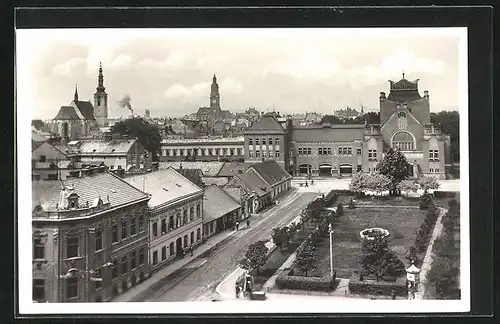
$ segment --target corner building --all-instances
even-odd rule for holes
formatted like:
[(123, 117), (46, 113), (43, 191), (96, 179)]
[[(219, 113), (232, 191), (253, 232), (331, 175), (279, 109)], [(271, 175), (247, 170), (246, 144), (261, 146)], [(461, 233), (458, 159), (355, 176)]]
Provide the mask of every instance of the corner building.
[[(447, 176), (447, 170), (451, 166), (450, 145), (450, 136), (441, 133), (440, 129), (430, 123), (430, 102), (428, 90), (421, 96), (418, 89), (418, 80), (410, 81), (405, 79), (404, 75), (398, 82), (390, 81), (390, 91), (387, 97), (385, 92), (380, 92), (380, 124), (364, 125), (359, 124), (349, 125), (333, 125), (326, 123), (319, 125), (294, 126), (290, 119), (283, 125), (271, 114), (264, 115), (249, 130), (244, 133), (246, 161), (255, 162), (274, 158), (291, 174), (298, 176), (349, 177), (355, 172), (374, 172), (378, 163), (383, 157), (384, 152), (390, 147), (400, 150), (412, 166), (412, 175), (416, 177), (420, 175), (433, 176), (444, 180)], [(279, 153), (271, 152), (267, 144), (270, 137), (275, 141), (278, 136), (281, 144)]]

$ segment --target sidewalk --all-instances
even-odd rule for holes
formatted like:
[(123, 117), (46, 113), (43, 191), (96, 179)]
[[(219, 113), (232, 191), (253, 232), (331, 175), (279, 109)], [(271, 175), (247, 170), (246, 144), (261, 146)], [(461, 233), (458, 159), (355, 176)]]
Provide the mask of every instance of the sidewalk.
[(132, 301), (133, 298), (141, 294), (153, 286), (156, 282), (183, 267), (208, 251), (223, 243), (227, 239), (236, 233), (236, 231), (229, 232), (223, 232), (215, 235), (207, 239), (206, 242), (201, 244), (194, 249), (193, 256), (187, 255), (182, 259), (177, 260), (151, 275), (148, 279), (125, 292), (115, 297), (111, 302), (123, 302)]

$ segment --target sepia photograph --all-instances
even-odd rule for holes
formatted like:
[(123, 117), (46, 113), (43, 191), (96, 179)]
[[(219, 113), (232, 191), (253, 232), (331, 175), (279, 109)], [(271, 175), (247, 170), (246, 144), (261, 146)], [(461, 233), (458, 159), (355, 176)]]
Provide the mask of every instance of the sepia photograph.
[(19, 310), (25, 314), (120, 313), (148, 314), (245, 313), (374, 313), (465, 312), (470, 310), (467, 28), (250, 28), (72, 29), (16, 29), (16, 97), (19, 192), (30, 197), (19, 202), (18, 233)]

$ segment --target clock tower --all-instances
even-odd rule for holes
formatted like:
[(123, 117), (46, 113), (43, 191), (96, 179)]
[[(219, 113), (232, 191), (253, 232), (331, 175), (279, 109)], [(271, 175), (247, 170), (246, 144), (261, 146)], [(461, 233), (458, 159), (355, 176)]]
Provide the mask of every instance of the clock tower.
[(216, 118), (220, 117), (220, 101), (219, 86), (217, 83), (217, 79), (214, 73), (213, 79), (212, 86), (211, 84), (210, 103), (210, 108), (214, 108), (215, 112)]
[(98, 85), (95, 92), (94, 97), (94, 115), (96, 119), (98, 126), (103, 127), (108, 125), (108, 96), (105, 90), (103, 78), (103, 72), (102, 67), (100, 62), (98, 78)]

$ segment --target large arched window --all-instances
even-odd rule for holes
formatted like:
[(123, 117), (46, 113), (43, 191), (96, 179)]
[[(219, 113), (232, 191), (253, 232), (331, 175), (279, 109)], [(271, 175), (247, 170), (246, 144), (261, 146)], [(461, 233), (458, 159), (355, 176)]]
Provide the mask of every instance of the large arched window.
[(407, 113), (404, 111), (400, 111), (398, 114), (398, 129), (407, 129)]
[(398, 149), (403, 151), (414, 150), (416, 149), (416, 145), (413, 136), (408, 132), (402, 131), (395, 134), (392, 139), (392, 145), (391, 145), (393, 149)]

